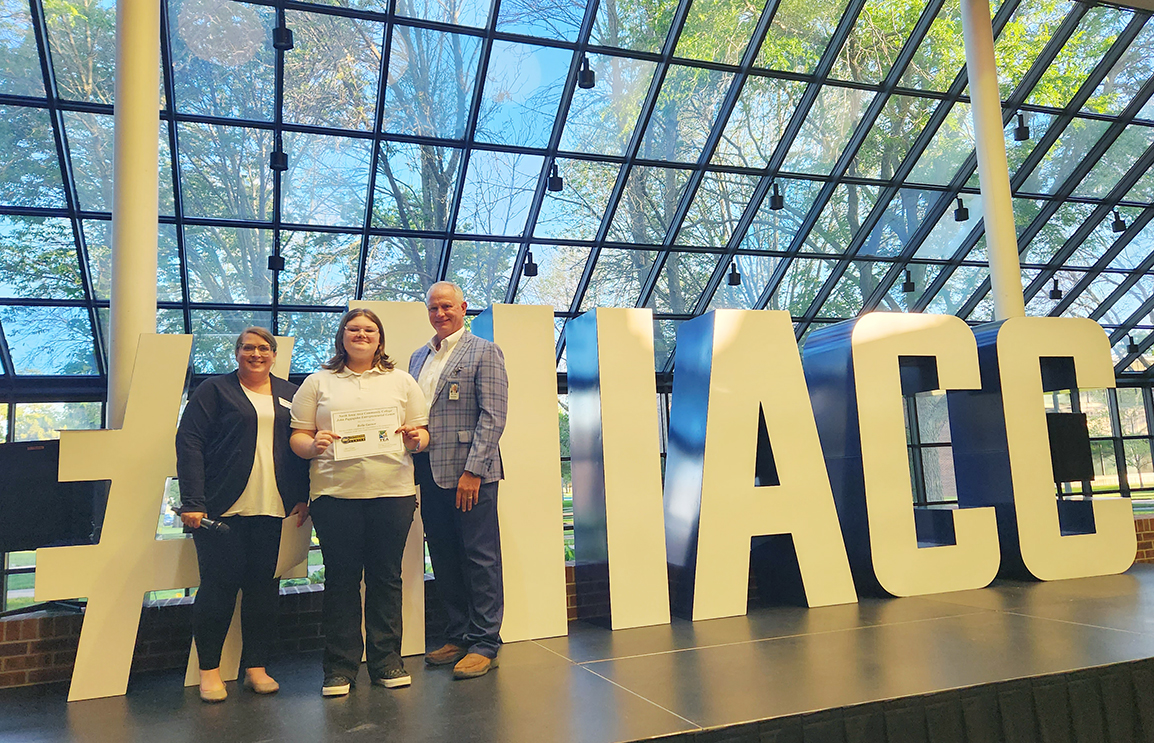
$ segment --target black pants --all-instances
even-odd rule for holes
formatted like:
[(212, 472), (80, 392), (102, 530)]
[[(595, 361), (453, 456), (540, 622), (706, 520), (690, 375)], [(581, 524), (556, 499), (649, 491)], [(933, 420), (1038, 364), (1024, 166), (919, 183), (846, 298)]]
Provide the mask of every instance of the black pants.
[[(324, 558), (325, 574), (322, 621), (325, 638), (324, 674), (356, 677), (362, 655), (366, 655), (370, 676), (376, 678), (401, 665), (402, 605), (402, 587), (401, 568), (404, 549), (416, 506), (416, 496), (345, 499), (323, 496), (313, 501), (310, 510)], [(363, 610), (365, 633), (362, 641), (361, 628), (362, 607), (360, 589), (362, 576), (365, 583), (365, 600)]]
[(242, 667), (265, 667), (270, 656), (275, 633), (279, 583), (274, 577), (279, 550), (282, 519), (270, 516), (234, 516), (218, 519), (230, 527), (226, 535), (200, 528), (193, 531), (201, 582), (194, 601), (194, 629), (200, 670), (210, 670), (220, 667), (221, 651), (233, 615), (238, 590), (243, 592), (241, 623), (243, 643)]

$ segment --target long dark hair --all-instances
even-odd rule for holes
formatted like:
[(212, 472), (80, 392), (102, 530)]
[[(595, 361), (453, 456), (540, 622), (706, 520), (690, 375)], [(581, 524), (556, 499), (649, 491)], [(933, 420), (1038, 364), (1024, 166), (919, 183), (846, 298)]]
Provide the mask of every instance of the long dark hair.
[(334, 355), (321, 366), (326, 370), (341, 371), (346, 367), (348, 355), (343, 343), (343, 336), (346, 326), (350, 321), (359, 317), (365, 317), (377, 326), (379, 333), (379, 343), (373, 358), (373, 367), (386, 371), (393, 370), (394, 364), (384, 351), (385, 335), (382, 323), (377, 315), (369, 309), (357, 308), (348, 311), (341, 320), (334, 339)]

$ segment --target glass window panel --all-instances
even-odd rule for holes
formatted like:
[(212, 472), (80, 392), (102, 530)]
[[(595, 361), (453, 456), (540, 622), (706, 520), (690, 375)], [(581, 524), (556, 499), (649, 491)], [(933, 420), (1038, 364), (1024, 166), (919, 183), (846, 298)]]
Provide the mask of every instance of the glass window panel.
[(495, 41), (492, 45), (475, 136), (478, 141), (527, 147), (547, 147), (573, 54), (568, 50), (501, 41)]
[[(912, 145), (928, 121), (939, 102), (931, 99), (893, 95), (888, 100), (867, 134), (848, 171), (848, 175), (878, 179), (891, 179), (896, 169), (905, 159)], [(958, 144), (965, 145), (965, 140), (955, 135), (955, 140), (961, 140)]]
[(115, 0), (83, 0), (75, 3), (45, 3), (44, 10), (58, 95), (63, 98), (112, 105), (114, 96), (115, 37)]
[(1119, 490), (1119, 480), (1117, 472), (1117, 461), (1115, 453), (1115, 444), (1113, 440), (1106, 440), (1102, 441), (1091, 441), (1090, 446), (1094, 472), (1093, 492), (1107, 492)]
[(437, 238), (394, 236), (378, 237), (370, 235), (368, 255), (366, 263), (364, 300), (406, 301), (424, 301), (426, 291), (438, 278), (438, 267), (443, 241)]
[(267, 311), (251, 310), (206, 310), (192, 309), (192, 331), (193, 337), (192, 357), (195, 372), (201, 374), (219, 374), (231, 372), (237, 368), (234, 347), (238, 333), (251, 326), (271, 328), (271, 313)]
[[(8, 415), (9, 405), (3, 403), (0, 407), (0, 443), (8, 443)], [(0, 372), (3, 372), (3, 364), (0, 362)]]
[(0, 0), (0, 94), (44, 97), (45, 95), (36, 42), (27, 0)]
[(714, 153), (713, 164), (758, 168), (766, 167), (778, 145), (805, 87), (802, 82), (749, 75)]
[(272, 254), (272, 230), (264, 230), (221, 227), (185, 226), (185, 253), (188, 269), (189, 295), (193, 302), (270, 304), (271, 300), (271, 275), (267, 268), (267, 257)]
[(806, 252), (825, 253), (844, 253), (876, 202), (880, 192), (878, 187), (849, 184), (840, 184), (835, 189), (813, 228), (806, 238), (801, 250)]
[(600, 251), (585, 294), (580, 306), (582, 312), (595, 307), (635, 307), (639, 298), (642, 283), (648, 275), (657, 255), (657, 251), (643, 250), (628, 250), (607, 248)]
[(758, 212), (742, 240), (740, 247), (744, 250), (784, 251), (789, 248), (802, 221), (809, 211), (822, 188), (822, 184), (816, 181), (785, 179), (775, 179), (783, 199), (783, 208), (779, 210), (771, 209), (772, 189), (767, 193), (759, 207)]
[(957, 102), (951, 108), (945, 119), (917, 161), (907, 180), (913, 182), (938, 185), (948, 185), (974, 150), (975, 146), (975, 138), (970, 107), (967, 103)]
[(992, 298), (987, 291), (977, 303), (974, 308), (965, 319), (971, 322), (989, 322), (994, 320), (994, 310)]
[(920, 302), (932, 283), (944, 267), (937, 264), (908, 264), (906, 268), (915, 287), (915, 291), (907, 293), (902, 289), (905, 282), (905, 272), (903, 271), (893, 276), (889, 290), (880, 300), (877, 307), (878, 310), (904, 312), (913, 311), (915, 306)]
[(675, 351), (676, 335), (677, 330), (682, 320), (668, 320), (654, 319), (654, 337), (655, 369), (664, 369)]
[[(965, 194), (960, 197), (969, 213), (968, 220), (961, 222), (956, 221), (954, 214), (955, 208), (948, 207), (942, 214), (934, 228), (918, 248), (914, 257), (924, 259), (950, 259), (957, 253), (983, 217), (983, 202), (981, 194)], [(952, 205), (956, 207), (956, 200)]]
[(689, 170), (636, 166), (631, 170), (609, 231), (609, 239), (636, 244), (661, 243), (670, 225), (670, 221), (688, 181)]
[(701, 155), (701, 151), (714, 123), (720, 106), (734, 76), (729, 73), (672, 65), (667, 73), (641, 145), (640, 157), (651, 160), (686, 162), (695, 162)]
[(688, 210), (675, 242), (679, 245), (693, 245), (713, 247), (722, 247), (726, 246), (747, 206), (760, 179), (754, 176), (708, 172), (703, 178)]
[(1147, 22), (1142, 30), (1115, 64), (1083, 106), (1083, 110), (1106, 114), (1120, 114), (1129, 104), (1154, 73), (1154, 24)]
[(1021, 262), (1028, 264), (1047, 264), (1093, 211), (1093, 205), (1066, 202), (1062, 204), (1052, 216), (1048, 218), (1028, 244), (1018, 246), (1021, 253)]
[(1095, 7), (1089, 9), (1079, 22), (1078, 27), (1046, 70), (1027, 99), (1027, 103), (1064, 109), (1078, 90), (1133, 17), (1132, 13), (1113, 8)]
[(59, 430), (89, 430), (102, 428), (102, 404), (98, 402), (48, 402), (46, 403), (16, 403), (15, 408), (14, 421), (16, 441), (38, 441), (60, 439)]
[(653, 62), (598, 54), (587, 54), (598, 83), (591, 89), (574, 88), (560, 144), (560, 150), (618, 156), (623, 155), (636, 126), (640, 108), (650, 85), (657, 65)]
[(693, 314), (698, 300), (718, 263), (719, 255), (711, 253), (689, 253), (671, 252), (662, 267), (648, 305), (657, 313), (680, 314)]
[(828, 174), (837, 160), (873, 97), (873, 92), (827, 85), (823, 87), (808, 114), (783, 164), (782, 169), (799, 173)]
[(877, 289), (881, 280), (892, 264), (861, 261), (852, 261), (839, 279), (821, 307), (815, 312), (817, 316), (828, 318), (849, 318), (860, 314), (865, 300)]
[(1149, 203), (1154, 202), (1154, 167), (1142, 175), (1131, 190), (1126, 195), (1125, 200), (1143, 203)]
[(1075, 196), (1104, 197), (1117, 185), (1120, 176), (1130, 170), (1149, 146), (1154, 142), (1154, 127), (1131, 125), (1126, 127), (1105, 153), (1095, 164), (1092, 170), (1073, 192)]
[(88, 312), (82, 307), (65, 307), (0, 306), (0, 323), (9, 347), (15, 375), (91, 375), (98, 373), (94, 356), (93, 331)]
[(812, 72), (821, 58), (846, 7), (847, 0), (835, 0), (829, 3), (815, 3), (808, 0), (781, 0), (756, 59), (756, 66), (789, 72), (804, 73)]
[(512, 271), (519, 247), (518, 243), (492, 242), (455, 241), (452, 245), (446, 277), (461, 287), (470, 305), (475, 308), (484, 308), (496, 303), (504, 303)]
[(559, 245), (533, 245), (532, 250), (539, 272), (537, 277), (520, 277), (515, 302), (519, 304), (534, 304), (551, 305), (556, 310), (564, 312), (570, 310), (578, 284), (590, 255), (590, 248)]
[[(1143, 274), (1122, 296), (1118, 297), (1101, 318), (1102, 323), (1113, 324), (1121, 324), (1138, 310), (1140, 306), (1154, 295), (1154, 276)], [(1095, 279), (1094, 285), (1101, 284), (1100, 295), (1104, 297), (1108, 296), (1107, 290), (1113, 291), (1113, 288), (1127, 278), (1125, 274), (1109, 274), (1105, 273)]]
[(392, 142), (382, 142), (374, 198), (372, 223), (374, 227), (393, 227), (410, 230), (443, 231), (447, 229), (450, 201), (455, 188), (463, 151), (439, 146)]
[(631, 3), (603, 2), (598, 4), (597, 14), (590, 37), (590, 44), (656, 53), (662, 49), (678, 4), (677, 0), (656, 0), (650, 3)]
[[(78, 112), (64, 111), (63, 115), (73, 173), (80, 208), (87, 211), (111, 212), (113, 188), (113, 116)], [(161, 215), (174, 215), (172, 179), (172, 163), (167, 124), (161, 121), (158, 130), (158, 210)]]
[[(1102, 303), (1117, 287), (1126, 278), (1126, 274), (1103, 273), (1093, 279), (1090, 283), (1073, 301), (1065, 314), (1084, 317), (1093, 313), (1100, 307)], [(1082, 278), (1084, 274), (1070, 274), (1066, 272), (1057, 272), (1056, 276), (1059, 281), (1059, 286), (1065, 293), (1071, 287), (1070, 277)], [(1117, 322), (1126, 318), (1123, 316), (1111, 322)], [(1039, 296), (1043, 295), (1047, 292), (1040, 292)]]
[[(1109, 267), (1119, 269), (1134, 269), (1154, 251), (1154, 223), (1148, 223), (1121, 251), (1111, 262)], [(1101, 232), (1102, 239), (1112, 239), (1120, 236), (1107, 231), (1113, 219), (1112, 214), (1104, 218), (1102, 223), (1091, 237), (1091, 240)], [(1128, 221), (1132, 216), (1121, 209), (1120, 214)]]
[(541, 38), (576, 41), (585, 12), (586, 4), (583, 0), (573, 0), (545, 5), (535, 0), (502, 0), (497, 22), (497, 31), (501, 32)]
[(908, 189), (901, 189), (890, 202), (885, 213), (873, 228), (865, 241), (858, 250), (858, 256), (895, 256), (902, 252), (920, 226), (930, 205), (945, 197), (943, 193)]
[(0, 296), (14, 298), (83, 299), (76, 245), (71, 222), (64, 218), (12, 216), (0, 216)]
[(1087, 416), (1088, 431), (1091, 437), (1108, 437), (1113, 435), (1110, 420), (1109, 400), (1107, 390), (1103, 389), (1079, 390), (1080, 411)]
[(361, 234), (321, 233), (285, 230), (281, 234), (281, 255), (285, 260), (285, 269), (280, 272), (278, 284), (281, 303), (330, 306), (343, 305), (354, 297), (361, 250)]
[(286, 132), (283, 137), (284, 149), (288, 156), (289, 168), (283, 175), (283, 220), (290, 223), (344, 226), (363, 226), (372, 143), (368, 140), (290, 132)]
[(386, 99), (384, 107), (383, 130), (389, 133), (456, 139), (463, 137), (468, 117), (469, 103), (473, 97), (478, 75), (480, 44), (479, 38), (433, 30), (394, 25), (393, 31)]
[(591, 240), (595, 237), (620, 169), (617, 164), (578, 160), (565, 160), (559, 159), (554, 161), (564, 181), (564, 189), (559, 192), (546, 191), (533, 233), (537, 238), (556, 238), (578, 240)]
[(1108, 127), (1109, 122), (1074, 118), (1023, 184), (1020, 190), (1037, 193), (1054, 193), (1060, 188), (1067, 177), (1084, 158)]
[[(483, 27), (487, 25), (490, 11), (491, 3), (486, 0), (398, 0), (396, 10), (398, 16), (436, 21), (471, 27)], [(366, 3), (373, 2), (381, 12), (386, 12), (387, 0), (359, 0)], [(344, 4), (344, 0), (338, 0), (339, 4)]]
[(928, 503), (957, 502), (956, 484), (951, 447), (926, 447), (921, 450), (926, 499)]
[(734, 257), (738, 270), (742, 277), (742, 283), (737, 286), (730, 286), (727, 281), (722, 281), (715, 291), (706, 311), (717, 309), (756, 309), (760, 298), (781, 259), (777, 257), (738, 254)]
[(268, 121), (273, 119), (275, 79), (275, 54), (272, 44), (272, 30), (276, 23), (275, 8), (236, 2), (211, 2), (207, 0), (170, 0), (168, 7), (173, 79), (177, 111), (185, 113)]
[(795, 258), (790, 264), (780, 282), (770, 297), (766, 309), (776, 309), (787, 310), (796, 318), (804, 314), (833, 269), (837, 265), (837, 261), (805, 258)]
[(930, 302), (925, 309), (926, 313), (941, 314), (957, 314), (962, 307), (970, 298), (990, 273), (987, 267), (967, 266), (963, 265), (954, 270), (941, 289)]
[(1142, 489), (1154, 486), (1154, 465), (1152, 465), (1150, 443), (1148, 439), (1132, 439), (1123, 441), (1124, 460), (1126, 469), (1128, 485), (1133, 489)]
[(843, 80), (866, 83), (881, 83), (889, 72), (899, 52), (912, 31), (925, 7), (919, 2), (894, 2), (890, 0), (868, 0), (862, 8), (846, 41), (842, 47), (832, 69), (831, 76)]
[(1023, 0), (1014, 11), (1011, 17), (995, 41), (995, 58), (1002, 101), (1007, 99), (1033, 64), (1073, 6), (1074, 2), (1049, 0)]
[(673, 55), (682, 58), (717, 62), (735, 65), (741, 61), (762, 11), (762, 6), (742, 0), (698, 0), (691, 5)]
[[(107, 220), (86, 220), (82, 223), (86, 244), (91, 279), (96, 299), (110, 300), (112, 274), (111, 259), (111, 222)], [(180, 264), (175, 225), (158, 224), (157, 299), (161, 301), (182, 301)]]
[(42, 109), (8, 106), (0, 106), (0, 205), (31, 207), (62, 208), (65, 204), (60, 168), (48, 112)]
[[(1052, 279), (1026, 302), (1026, 315), (1031, 316), (1049, 316), (1058, 304), (1058, 300), (1054, 300), (1049, 297), (1049, 293), (1052, 287)], [(1057, 278), (1059, 287), (1065, 296), (1069, 293), (1073, 286), (1084, 278), (1085, 274), (1081, 272), (1057, 271), (1052, 278)], [(1063, 314), (1067, 316), (1085, 316), (1089, 311), (1076, 301)]]
[(456, 224), (456, 232), (461, 233), (496, 235), (521, 235), (524, 231), (528, 212), (544, 163), (543, 156), (474, 150), (470, 158)]
[[(1023, 112), (1023, 121), (1030, 129), (1030, 139), (1019, 142), (1014, 139), (1014, 131), (1017, 126), (1017, 118), (1012, 118), (1005, 128), (1005, 141), (1008, 169), (1013, 179), (1020, 178), (1023, 174), (1019, 170), (1057, 118), (1053, 115), (1034, 112)], [(967, 184), (976, 187), (979, 183), (976, 167)]]
[[(157, 333), (185, 334), (185, 330), (182, 310), (170, 309), (157, 309)], [(103, 336), (107, 338), (109, 313), (107, 308), (99, 308), (99, 319)]]
[(1073, 253), (1062, 262), (1065, 266), (1091, 266), (1096, 265), (1106, 252), (1111, 249), (1118, 237), (1111, 230), (1112, 215), (1108, 215), (1100, 220), (1090, 233), (1077, 247)]
[(945, 93), (957, 77), (965, 63), (960, 5), (960, 0), (946, 0), (903, 74), (899, 84), (904, 87)]
[(331, 15), (291, 11), (286, 11), (286, 24), (294, 32), (294, 48), (284, 56), (284, 118), (286, 122), (369, 131), (374, 127), (384, 28), (382, 23)]
[[(334, 353), (334, 340), (342, 313), (306, 312), (292, 313), (283, 312), (278, 314), (279, 334), (294, 338), (290, 374), (307, 374), (318, 370)], [(394, 362), (400, 361), (401, 368), (407, 368), (407, 359), (398, 359), (392, 354)], [(387, 337), (385, 353), (389, 352)]]
[(180, 122), (179, 129), (182, 198), (185, 216), (268, 221), (271, 217), (272, 181), (268, 167), (268, 154), (272, 149), (272, 132), (238, 127)]

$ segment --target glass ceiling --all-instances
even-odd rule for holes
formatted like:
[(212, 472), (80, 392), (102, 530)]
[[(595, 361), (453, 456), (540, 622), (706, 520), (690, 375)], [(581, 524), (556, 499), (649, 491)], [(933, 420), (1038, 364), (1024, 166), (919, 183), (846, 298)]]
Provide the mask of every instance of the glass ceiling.
[[(650, 307), (655, 313), (658, 371), (669, 371), (678, 323), (714, 308), (782, 308), (793, 314), (799, 339), (815, 327), (876, 309), (956, 314), (974, 324), (993, 319), (958, 0), (769, 0), (761, 7), (736, 0), (681, 1), (355, 0), (253, 2), (162, 0), (158, 331), (196, 333), (195, 364), (201, 374), (231, 368), (227, 336), (252, 323), (299, 338), (293, 371), (312, 371), (325, 356), (340, 312), (348, 299), (419, 300), (429, 283), (446, 277), (462, 285), (473, 309), (499, 301), (554, 306), (559, 370), (564, 370), (565, 322), (593, 306)], [(1149, 376), (1154, 356), (1154, 24), (1147, 13), (1066, 0), (994, 0), (994, 30), (1027, 314), (1092, 317), (1109, 332), (1119, 376)], [(109, 301), (115, 10), (114, 0), (0, 0), (0, 388), (19, 396), (52, 379), (103, 389)], [(277, 26), (291, 29), (295, 45), (285, 52), (271, 45)], [(287, 154), (287, 171), (269, 169), (271, 151)], [(269, 255), (285, 258), (283, 272), (268, 271)], [(595, 84), (578, 86), (586, 60)], [(564, 186), (552, 191), (553, 168)]]

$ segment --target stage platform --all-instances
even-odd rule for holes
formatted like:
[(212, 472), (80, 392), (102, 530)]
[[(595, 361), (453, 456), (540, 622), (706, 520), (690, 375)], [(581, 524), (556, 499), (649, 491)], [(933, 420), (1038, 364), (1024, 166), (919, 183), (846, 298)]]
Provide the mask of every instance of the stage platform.
[(609, 743), (654, 738), (702, 741), (1031, 741), (1154, 741), (1154, 573), (1154, 566), (1138, 565), (1124, 575), (1047, 583), (998, 581), (988, 589), (906, 599), (862, 599), (859, 604), (815, 609), (788, 607), (754, 608), (744, 617), (612, 632), (589, 623), (571, 623), (568, 637), (506, 645), (498, 668), (482, 679), (454, 682), (446, 669), (425, 669), (419, 657), (406, 660), (414, 683), (401, 691), (369, 686), (364, 670), (348, 698), (321, 699), (320, 656), (312, 654), (280, 659), (269, 668), (283, 685), (280, 694), (262, 698), (230, 685), (230, 699), (221, 705), (203, 705), (177, 672), (135, 676), (125, 697), (68, 704), (63, 684), (0, 691), (0, 741), (36, 741), (364, 741), (539, 742)]

